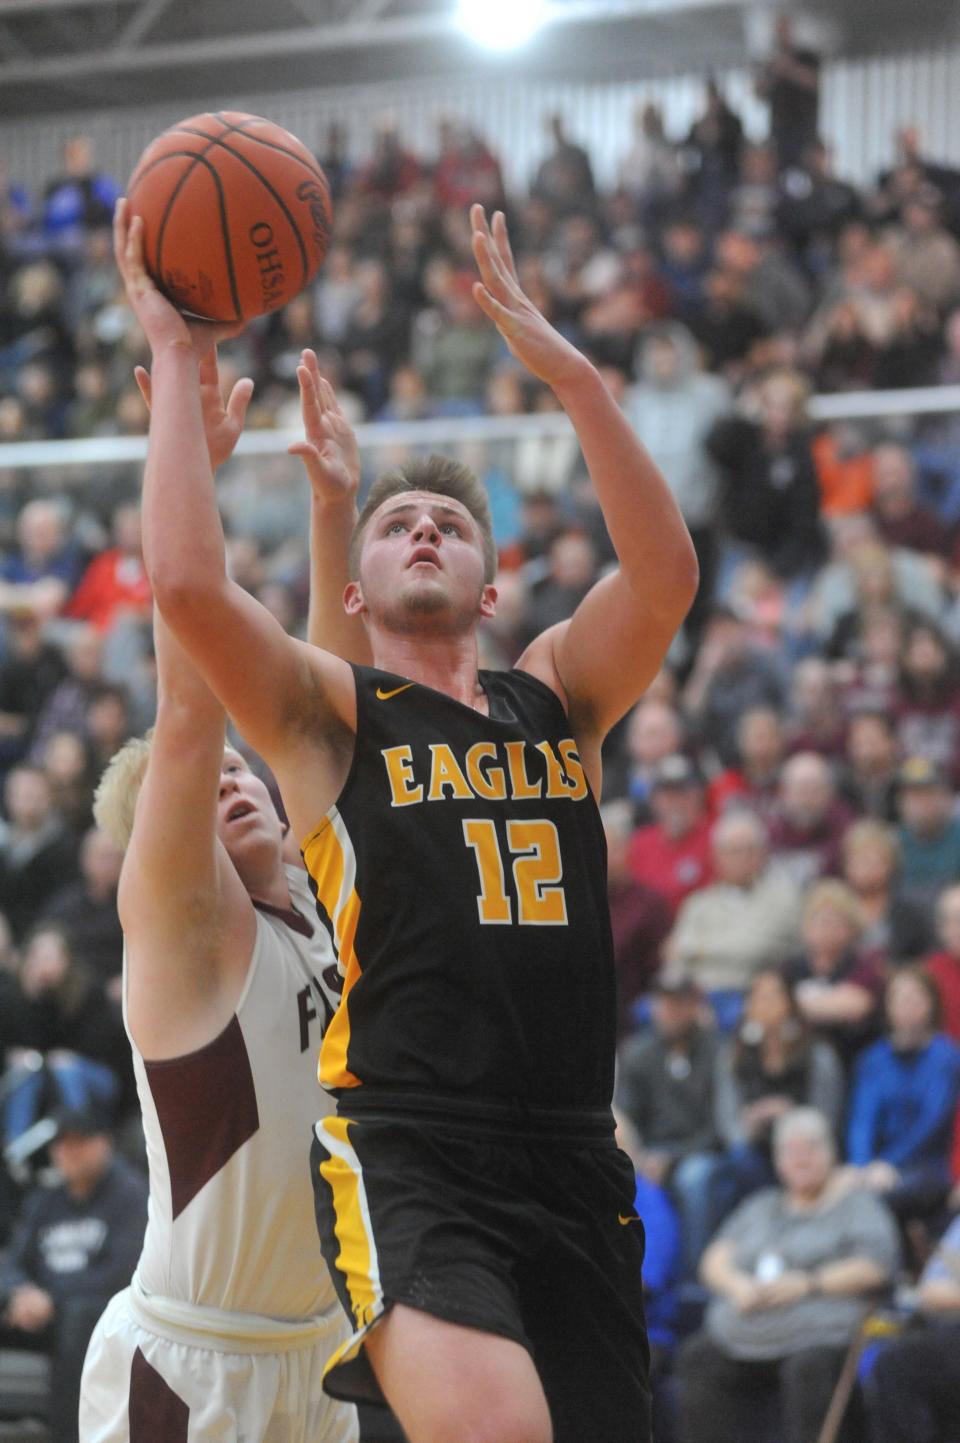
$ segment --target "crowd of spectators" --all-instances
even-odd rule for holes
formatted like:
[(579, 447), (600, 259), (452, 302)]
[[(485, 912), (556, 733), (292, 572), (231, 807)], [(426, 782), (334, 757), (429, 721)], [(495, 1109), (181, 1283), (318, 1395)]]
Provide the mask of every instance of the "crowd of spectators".
[[(920, 1277), (919, 1308), (939, 1321), (882, 1351), (864, 1393), (885, 1400), (910, 1376), (911, 1402), (876, 1409), (884, 1443), (949, 1443), (936, 1399), (919, 1399), (924, 1343), (956, 1397), (960, 1353), (942, 1347), (944, 1323), (960, 1313), (956, 1225), (938, 1242), (960, 1200), (960, 440), (955, 419), (813, 425), (810, 394), (960, 382), (960, 174), (926, 156), (913, 128), (899, 132), (892, 167), (859, 189), (836, 177), (816, 124), (817, 61), (782, 32), (760, 83), (772, 106), (770, 139), (753, 143), (714, 81), (688, 134), (670, 136), (656, 105), (640, 108), (613, 187), (604, 189), (561, 115), (548, 116), (548, 150), (524, 193), (506, 194), (500, 162), (476, 130), (451, 117), (439, 123), (435, 157), (414, 154), (387, 119), (364, 158), (334, 126), (318, 151), (334, 192), (335, 226), (327, 262), (310, 290), (223, 348), (223, 378), (255, 377), (250, 427), (297, 424), (296, 360), (309, 343), (353, 422), (551, 412), (553, 395), (518, 370), (473, 301), (468, 202), (505, 207), (523, 287), (554, 324), (592, 356), (668, 479), (692, 533), (701, 564), (701, 592), (660, 676), (606, 746), (603, 807), (620, 1006), (617, 1106), (652, 1244), (648, 1283), (664, 1440), (760, 1439), (778, 1401), (790, 1443), (813, 1443), (847, 1348), (873, 1304)], [(43, 1117), (59, 1107), (104, 1109), (122, 1129), (134, 1110), (118, 995), (122, 944), (114, 905), (120, 858), (92, 823), (91, 794), (103, 764), (126, 737), (149, 726), (155, 702), (149, 599), (132, 478), (95, 476), (69, 495), (23, 472), (0, 471), (0, 1126), (15, 1174)], [(76, 137), (42, 198), (0, 179), (0, 441), (141, 434), (148, 420), (131, 371), (145, 357), (112, 263), (108, 223), (118, 182), (98, 173), (90, 142)], [(510, 666), (532, 635), (569, 613), (613, 556), (576, 444), (560, 434), (475, 446), (469, 455), (489, 488), (500, 550), (499, 615), (482, 637), (485, 663)], [(231, 573), (301, 635), (307, 610), (304, 497), (271, 462), (236, 463), (222, 484)], [(14, 1179), (1, 1177), (0, 1247), (26, 1215)], [(700, 1332), (689, 1321), (698, 1287), (710, 1298)], [(8, 1335), (20, 1314), (1, 1298)]]

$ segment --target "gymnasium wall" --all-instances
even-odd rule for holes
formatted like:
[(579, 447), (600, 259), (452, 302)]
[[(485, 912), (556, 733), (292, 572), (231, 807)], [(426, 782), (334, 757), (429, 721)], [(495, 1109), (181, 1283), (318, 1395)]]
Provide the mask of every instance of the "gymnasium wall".
[[(412, 81), (302, 92), (225, 94), (208, 99), (210, 108), (237, 108), (268, 115), (319, 149), (329, 121), (344, 121), (351, 155), (367, 153), (372, 126), (385, 110), (394, 114), (414, 149), (428, 156), (435, 153), (436, 118), (446, 113), (470, 119), (502, 156), (511, 185), (524, 184), (546, 148), (542, 116), (553, 109), (563, 109), (571, 132), (588, 145), (601, 181), (609, 184), (627, 144), (635, 105), (649, 98), (662, 103), (670, 136), (682, 135), (701, 106), (703, 82), (698, 75), (631, 84), (521, 82), (514, 77), (499, 84), (470, 80)], [(825, 67), (821, 127), (834, 146), (838, 173), (863, 183), (891, 160), (893, 131), (902, 124), (919, 125), (926, 155), (960, 165), (960, 46), (942, 51), (830, 64)], [(58, 170), (63, 138), (81, 129), (95, 138), (101, 167), (121, 178), (128, 176), (140, 151), (156, 133), (191, 110), (181, 101), (153, 107), (0, 123), (0, 148), (12, 177), (31, 187), (39, 186)], [(744, 118), (749, 135), (762, 139), (766, 129), (766, 108), (753, 97), (751, 75), (745, 69), (720, 77), (728, 97)]]

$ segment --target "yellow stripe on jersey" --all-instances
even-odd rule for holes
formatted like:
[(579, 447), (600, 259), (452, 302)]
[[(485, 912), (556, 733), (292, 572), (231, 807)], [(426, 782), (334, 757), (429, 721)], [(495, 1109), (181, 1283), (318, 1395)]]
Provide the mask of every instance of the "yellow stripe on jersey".
[(359, 1086), (359, 1079), (348, 1070), (347, 1062), (350, 1039), (349, 995), (362, 973), (355, 951), (355, 939), (360, 916), (361, 902), (356, 890), (356, 857), (348, 832), (336, 808), (332, 808), (325, 819), (303, 844), (302, 852), (307, 870), (315, 885), (317, 896), (331, 920), (344, 984), (341, 1003), (327, 1029), (321, 1046), (318, 1074), (321, 1085), (333, 1089)]
[(340, 1246), (335, 1265), (345, 1278), (356, 1328), (365, 1329), (384, 1311), (377, 1250), (373, 1234), (361, 1164), (349, 1138), (350, 1120), (332, 1115), (317, 1121), (314, 1135), (329, 1155), (319, 1166), (320, 1174), (330, 1191), (335, 1221), (334, 1230)]

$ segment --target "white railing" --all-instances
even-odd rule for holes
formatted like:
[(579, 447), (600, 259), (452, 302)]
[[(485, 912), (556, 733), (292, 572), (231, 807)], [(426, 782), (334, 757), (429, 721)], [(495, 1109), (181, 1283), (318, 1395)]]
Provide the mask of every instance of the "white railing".
[[(571, 423), (561, 412), (526, 416), (447, 418), (402, 422), (365, 423), (357, 428), (358, 441), (364, 452), (398, 448), (450, 447), (491, 442), (515, 442), (568, 435)], [(818, 422), (848, 419), (878, 420), (896, 417), (960, 412), (960, 385), (875, 392), (853, 392), (814, 396), (809, 405), (810, 416)], [(146, 437), (101, 437), (60, 441), (34, 441), (0, 445), (0, 470), (82, 467), (142, 463), (146, 455)], [(289, 445), (302, 436), (298, 430), (247, 431), (236, 448), (239, 456), (284, 456)]]

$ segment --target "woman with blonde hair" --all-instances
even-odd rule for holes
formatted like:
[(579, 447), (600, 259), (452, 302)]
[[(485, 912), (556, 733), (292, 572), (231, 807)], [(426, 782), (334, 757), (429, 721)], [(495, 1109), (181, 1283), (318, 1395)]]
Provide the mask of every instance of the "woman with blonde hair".
[(924, 911), (899, 894), (897, 879), (900, 868), (900, 846), (895, 830), (881, 821), (868, 818), (855, 823), (846, 831), (841, 848), (841, 861), (844, 880), (856, 895), (864, 920), (864, 929), (859, 940), (862, 951), (875, 953), (880, 961), (896, 963), (921, 957), (932, 943), (931, 929)]
[(884, 979), (876, 959), (861, 951), (860, 945), (866, 919), (855, 893), (844, 883), (830, 878), (813, 886), (807, 895), (803, 908), (801, 927), (804, 950), (786, 966), (785, 975), (793, 988), (801, 1016), (817, 1035), (830, 1042), (846, 1064), (875, 1033), (877, 1007)]

